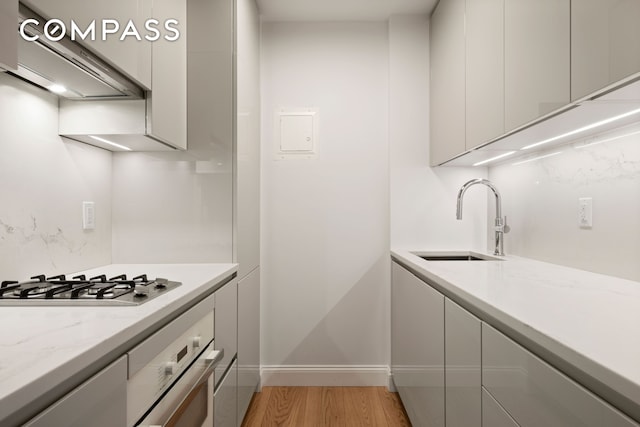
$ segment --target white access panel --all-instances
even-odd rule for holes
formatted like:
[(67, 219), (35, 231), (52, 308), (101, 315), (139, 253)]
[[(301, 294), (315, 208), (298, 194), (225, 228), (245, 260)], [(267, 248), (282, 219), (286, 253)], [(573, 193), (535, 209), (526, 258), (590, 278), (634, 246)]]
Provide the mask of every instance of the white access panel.
[(276, 159), (310, 159), (317, 157), (318, 129), (318, 118), (317, 111), (312, 109), (288, 111), (283, 109), (276, 112), (275, 117), (274, 153)]

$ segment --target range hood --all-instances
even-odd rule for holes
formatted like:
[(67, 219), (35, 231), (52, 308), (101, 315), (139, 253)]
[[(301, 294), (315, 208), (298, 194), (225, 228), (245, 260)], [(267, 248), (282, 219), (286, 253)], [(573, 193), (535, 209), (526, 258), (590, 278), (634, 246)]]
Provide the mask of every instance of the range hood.
[(19, 3), (19, 25), (27, 19), (37, 20), (38, 26), (31, 23), (25, 24), (24, 33), (32, 37), (39, 36), (37, 41), (27, 41), (18, 36), (18, 70), (8, 70), (8, 72), (36, 85), (49, 90), (65, 98), (80, 100), (113, 99), (144, 99), (145, 91), (110, 65), (78, 43), (70, 39), (68, 35), (59, 41), (53, 42), (43, 36), (45, 19), (21, 3)]

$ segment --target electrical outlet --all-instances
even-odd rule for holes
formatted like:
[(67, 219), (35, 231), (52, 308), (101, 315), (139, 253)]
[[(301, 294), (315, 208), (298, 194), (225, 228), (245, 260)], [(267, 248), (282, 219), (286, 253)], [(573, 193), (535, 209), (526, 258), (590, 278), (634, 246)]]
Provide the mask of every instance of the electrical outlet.
[(82, 203), (83, 215), (83, 230), (91, 230), (95, 229), (95, 203), (93, 202), (87, 201)]
[(592, 228), (592, 198), (579, 198), (578, 223), (581, 228)]

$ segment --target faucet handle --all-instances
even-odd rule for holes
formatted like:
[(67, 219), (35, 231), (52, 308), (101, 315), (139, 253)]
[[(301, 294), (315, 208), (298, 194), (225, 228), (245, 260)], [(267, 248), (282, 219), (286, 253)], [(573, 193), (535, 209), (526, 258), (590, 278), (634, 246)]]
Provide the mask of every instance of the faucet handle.
[(503, 222), (503, 233), (507, 234), (510, 230), (510, 227), (507, 222), (507, 217), (505, 214)]

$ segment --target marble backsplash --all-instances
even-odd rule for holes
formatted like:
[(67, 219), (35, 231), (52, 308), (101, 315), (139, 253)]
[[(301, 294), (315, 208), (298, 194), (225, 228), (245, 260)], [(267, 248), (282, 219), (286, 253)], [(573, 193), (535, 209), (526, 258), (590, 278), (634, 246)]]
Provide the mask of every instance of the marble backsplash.
[[(4, 73), (0, 73), (0, 274), (2, 280), (24, 279), (36, 274), (67, 273), (109, 263), (111, 258), (111, 153), (86, 145), (66, 140), (58, 136), (58, 98)], [(96, 229), (82, 230), (82, 201), (93, 201), (95, 205)]]
[[(489, 179), (495, 183), (503, 196), (503, 211), (512, 230), (505, 237), (505, 252), (609, 275), (640, 281), (640, 171), (640, 122), (598, 135), (576, 140), (538, 155), (551, 155), (545, 158), (515, 165), (521, 158), (489, 168)], [(592, 198), (593, 212), (593, 224), (591, 228), (580, 228), (578, 220), (579, 198)], [(489, 214), (490, 221), (494, 215), (492, 209)]]

